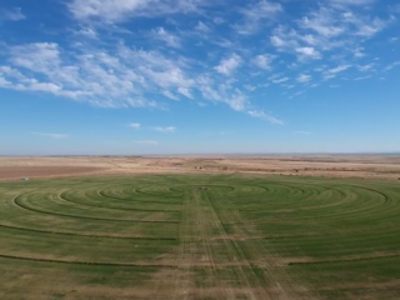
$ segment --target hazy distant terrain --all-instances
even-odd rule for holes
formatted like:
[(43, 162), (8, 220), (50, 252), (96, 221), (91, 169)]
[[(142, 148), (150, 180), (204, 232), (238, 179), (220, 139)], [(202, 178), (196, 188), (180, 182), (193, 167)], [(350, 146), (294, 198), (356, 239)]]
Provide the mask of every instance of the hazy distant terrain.
[(336, 155), (270, 156), (250, 156), (145, 156), (121, 157), (117, 156), (103, 157), (90, 156), (80, 157), (0, 157), (0, 180), (17, 179), (25, 177), (43, 177), (66, 176), (86, 174), (95, 175), (152, 174), (209, 173), (220, 173), (229, 174), (233, 173), (250, 174), (263, 174), (346, 177), (367, 178), (398, 180), (400, 176), (400, 156), (394, 155)]

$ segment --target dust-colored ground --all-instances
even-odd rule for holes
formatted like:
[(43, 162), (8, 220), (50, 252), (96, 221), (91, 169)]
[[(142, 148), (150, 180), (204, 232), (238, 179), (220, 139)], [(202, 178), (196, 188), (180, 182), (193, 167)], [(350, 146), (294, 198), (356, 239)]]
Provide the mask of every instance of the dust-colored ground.
[(35, 178), (83, 175), (118, 175), (141, 174), (218, 173), (235, 173), (316, 176), (367, 178), (395, 180), (400, 180), (400, 155), (352, 155), (288, 156), (274, 156), (166, 156), (98, 157), (0, 157), (0, 180), (14, 180), (29, 177)]

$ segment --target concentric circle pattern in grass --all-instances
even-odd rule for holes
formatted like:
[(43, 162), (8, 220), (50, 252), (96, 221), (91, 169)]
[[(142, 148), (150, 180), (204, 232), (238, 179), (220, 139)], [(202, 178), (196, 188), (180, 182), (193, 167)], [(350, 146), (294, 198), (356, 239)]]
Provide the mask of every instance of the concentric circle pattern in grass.
[(40, 180), (0, 184), (0, 299), (393, 299), (400, 298), (400, 184), (393, 182), (341, 179), (305, 178), (286, 176), (270, 176), (206, 175), (200, 176), (182, 175), (178, 176), (150, 176)]

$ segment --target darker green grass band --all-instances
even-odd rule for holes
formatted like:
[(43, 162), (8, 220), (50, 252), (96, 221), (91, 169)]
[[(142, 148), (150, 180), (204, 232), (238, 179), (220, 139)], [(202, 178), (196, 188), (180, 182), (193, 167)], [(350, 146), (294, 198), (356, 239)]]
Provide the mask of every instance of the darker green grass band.
[(83, 234), (68, 232), (49, 231), (37, 229), (31, 229), (0, 224), (0, 228), (4, 228), (21, 231), (28, 232), (42, 233), (45, 234), (56, 235), (75, 236), (92, 238), (107, 239), (111, 239), (134, 240), (138, 240), (159, 241), (175, 241), (179, 240), (177, 238), (167, 237), (140, 237), (118, 236), (96, 235), (87, 234)]
[(21, 204), (18, 198), (18, 197), (13, 200), (13, 201), (15, 205), (23, 209), (31, 211), (38, 213), (49, 215), (73, 218), (82, 219), (96, 220), (105, 221), (122, 222), (143, 223), (167, 223), (176, 224), (180, 223), (180, 221), (168, 220), (159, 220), (155, 221), (141, 220), (116, 219), (102, 218), (95, 217), (81, 216), (75, 215), (63, 214), (52, 212), (44, 211)]
[(359, 262), (362, 261), (377, 260), (382, 259), (395, 258), (400, 257), (400, 254), (394, 254), (390, 255), (382, 256), (377, 256), (358, 258), (348, 259), (328, 260), (324, 260), (305, 262), (289, 262), (288, 264), (289, 266), (294, 265), (307, 265), (326, 264), (345, 263)]
[(95, 266), (99, 266), (122, 267), (145, 268), (162, 268), (175, 269), (178, 267), (173, 265), (159, 264), (137, 264), (121, 263), (95, 262), (75, 261), (57, 260), (53, 259), (35, 258), (18, 256), (12, 255), (8, 255), (0, 254), (0, 258), (19, 260), (27, 261), (40, 262), (59, 264), (78, 265)]

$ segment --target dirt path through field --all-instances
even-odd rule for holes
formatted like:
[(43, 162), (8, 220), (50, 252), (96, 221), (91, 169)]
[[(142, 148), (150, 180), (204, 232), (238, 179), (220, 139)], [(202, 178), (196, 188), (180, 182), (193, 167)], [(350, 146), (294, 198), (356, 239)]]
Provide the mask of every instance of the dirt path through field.
[[(260, 236), (260, 233), (241, 217), (240, 213), (230, 201), (223, 201), (222, 204), (212, 199), (210, 194), (209, 199), (215, 209), (213, 210), (223, 215), (224, 221), (232, 225), (232, 230), (237, 238), (231, 238), (227, 234), (227, 238), (233, 244), (245, 262), (249, 264), (249, 268), (257, 267), (260, 271), (258, 273), (252, 272), (255, 281), (262, 287), (266, 280), (269, 284), (268, 289), (260, 290), (269, 296), (267, 299), (302, 299), (298, 292), (307, 292), (307, 299), (316, 299), (310, 292), (310, 288), (304, 286), (299, 284), (296, 279), (286, 273), (284, 260), (280, 258), (279, 253), (270, 248), (266, 241), (262, 239), (257, 239), (247, 240), (247, 245), (245, 250), (237, 241), (244, 241), (249, 237), (253, 237)], [(253, 261), (248, 261), (247, 256), (257, 257), (257, 264)], [(260, 300), (265, 298), (256, 298)]]
[[(285, 271), (283, 266), (277, 262), (277, 253), (272, 254), (262, 241), (253, 241), (247, 249), (242, 249), (241, 238), (232, 238), (231, 234), (225, 230), (223, 222), (220, 215), (220, 211), (225, 209), (228, 213), (224, 212), (224, 219), (230, 223), (235, 223), (235, 235), (244, 238), (258, 234), (241, 219), (240, 213), (232, 205), (225, 202), (221, 203), (213, 199), (213, 192), (201, 187), (190, 187), (186, 189), (182, 206), (182, 219), (180, 224), (179, 233), (180, 244), (176, 259), (177, 268), (174, 273), (173, 279), (176, 292), (176, 299), (302, 299), (297, 294), (300, 290), (303, 294), (307, 289), (296, 284)], [(248, 258), (249, 250), (254, 257), (263, 258), (256, 263)], [(307, 299), (313, 299), (309, 294)]]

